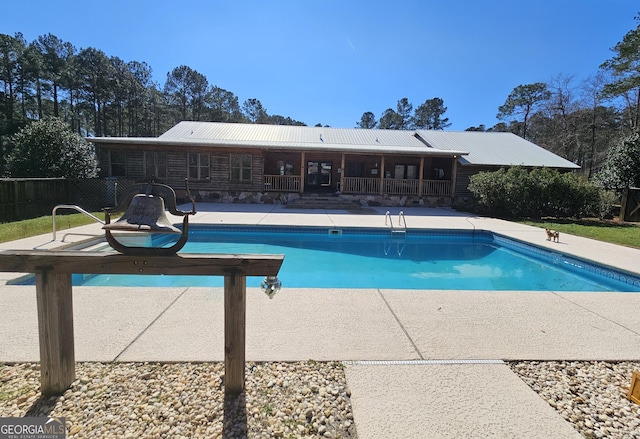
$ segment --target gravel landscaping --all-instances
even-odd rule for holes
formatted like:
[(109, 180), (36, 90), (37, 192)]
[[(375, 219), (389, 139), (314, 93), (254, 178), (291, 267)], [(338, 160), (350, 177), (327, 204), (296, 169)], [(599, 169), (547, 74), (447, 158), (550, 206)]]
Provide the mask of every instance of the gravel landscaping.
[(640, 438), (640, 406), (627, 398), (633, 371), (640, 371), (640, 362), (603, 362), (559, 361), (537, 362), (516, 362), (510, 363), (511, 368), (535, 391), (579, 431), (587, 438), (614, 438), (635, 439)]
[(353, 416), (342, 363), (336, 362), (309, 362), (290, 363), (247, 363), (245, 392), (234, 399), (224, 400), (224, 363), (76, 363), (76, 382), (63, 396), (39, 399), (40, 365), (33, 363), (0, 366), (0, 417), (43, 416), (65, 417), (69, 437), (78, 438), (244, 438), (302, 438), (307, 437), (356, 438)]
[[(234, 399), (224, 399), (224, 367), (222, 363), (76, 363), (77, 380), (63, 396), (39, 399), (40, 372), (38, 363), (0, 364), (0, 417), (45, 416), (65, 417), (70, 438), (100, 437), (105, 438), (243, 438), (353, 438), (357, 437), (343, 363), (309, 361), (288, 363), (247, 363), (245, 392)], [(640, 362), (544, 362), (509, 362), (511, 369), (587, 438), (640, 438), (640, 407), (626, 398), (633, 370), (640, 370)]]

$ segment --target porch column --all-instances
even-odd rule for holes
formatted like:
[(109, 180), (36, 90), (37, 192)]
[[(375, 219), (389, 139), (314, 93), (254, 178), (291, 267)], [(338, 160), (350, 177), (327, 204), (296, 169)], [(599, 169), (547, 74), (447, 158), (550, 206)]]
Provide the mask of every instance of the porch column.
[(381, 157), (380, 163), (381, 161), (380, 168), (380, 195), (384, 194), (384, 184), (385, 164), (385, 157), (383, 154)]
[(340, 179), (340, 192), (342, 193), (344, 186), (344, 180), (345, 170), (346, 160), (345, 153), (342, 153)]
[(418, 196), (422, 198), (423, 190), (423, 181), (424, 161), (424, 156), (422, 156), (421, 158), (420, 156), (419, 175), (419, 181)]
[(455, 196), (455, 192), (457, 177), (457, 156), (453, 156), (452, 170), (451, 185), (451, 194), (452, 200)]
[(305, 164), (306, 156), (305, 151), (301, 152), (301, 157), (300, 178), (300, 185), (299, 192), (300, 194), (304, 193), (305, 180), (306, 162)]

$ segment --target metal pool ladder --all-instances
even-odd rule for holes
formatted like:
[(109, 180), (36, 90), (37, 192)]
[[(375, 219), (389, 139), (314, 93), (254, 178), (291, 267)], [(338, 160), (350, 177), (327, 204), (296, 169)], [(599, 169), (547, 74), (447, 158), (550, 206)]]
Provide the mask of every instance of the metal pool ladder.
[(384, 249), (385, 256), (389, 254), (394, 243), (396, 244), (396, 252), (398, 256), (401, 256), (405, 248), (406, 228), (406, 221), (402, 210), (398, 215), (398, 222), (397, 227), (394, 226), (390, 212), (388, 210), (385, 215), (385, 225), (390, 225), (391, 239), (385, 244)]
[(398, 215), (398, 223), (397, 227), (394, 227), (390, 211), (386, 211), (385, 218), (385, 225), (390, 225), (390, 230), (392, 235), (397, 234), (406, 234), (406, 230), (407, 226), (403, 211), (400, 211)]

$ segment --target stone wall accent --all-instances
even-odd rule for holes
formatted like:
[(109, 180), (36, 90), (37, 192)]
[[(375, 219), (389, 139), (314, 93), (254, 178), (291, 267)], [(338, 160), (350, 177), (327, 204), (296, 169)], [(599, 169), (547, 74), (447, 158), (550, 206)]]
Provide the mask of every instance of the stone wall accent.
[[(196, 201), (207, 202), (250, 204), (281, 204), (286, 205), (302, 197), (299, 193), (263, 192), (219, 191), (205, 191), (201, 190), (197, 191), (191, 191)], [(339, 194), (339, 199), (344, 201), (360, 203), (361, 207), (451, 207), (453, 203), (452, 197), (426, 197), (393, 195)]]

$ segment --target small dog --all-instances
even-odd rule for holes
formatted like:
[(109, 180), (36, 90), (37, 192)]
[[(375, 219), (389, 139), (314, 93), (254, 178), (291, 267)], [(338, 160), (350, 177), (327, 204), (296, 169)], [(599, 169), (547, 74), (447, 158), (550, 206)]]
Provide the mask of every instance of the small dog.
[(559, 235), (560, 235), (558, 231), (551, 230), (547, 228), (545, 229), (547, 236), (547, 241), (559, 242)]

